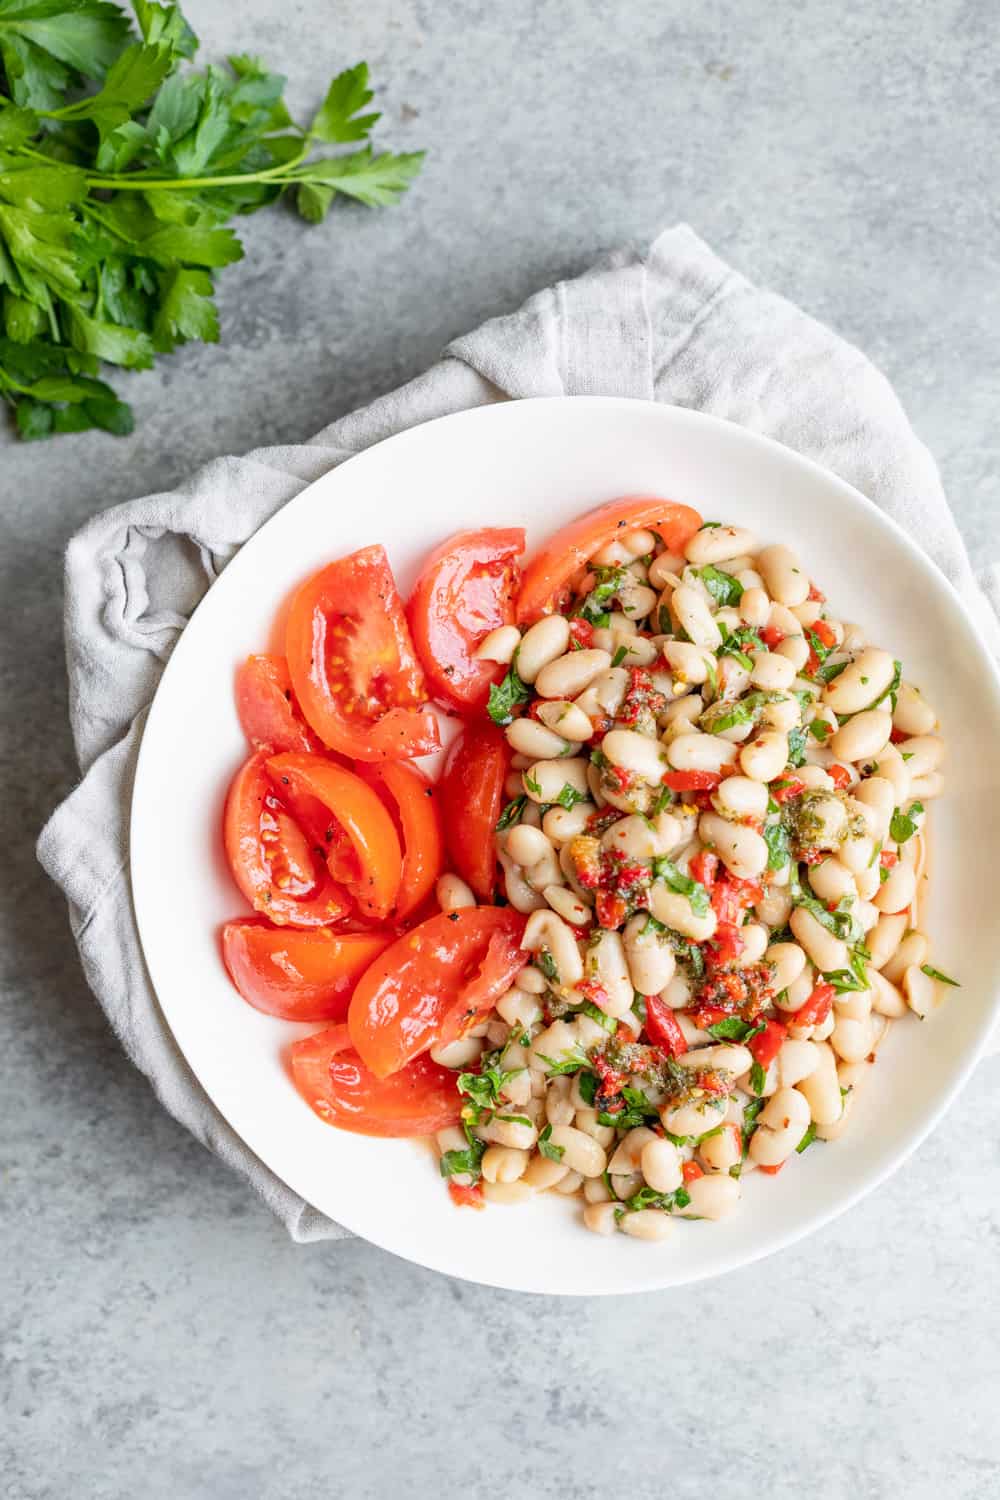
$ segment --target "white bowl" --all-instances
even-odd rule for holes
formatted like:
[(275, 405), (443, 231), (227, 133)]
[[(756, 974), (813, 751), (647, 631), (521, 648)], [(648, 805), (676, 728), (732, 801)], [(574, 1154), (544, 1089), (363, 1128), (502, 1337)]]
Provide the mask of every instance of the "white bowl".
[[(191, 1067), (221, 1112), (257, 1156), (312, 1205), (370, 1241), (418, 1263), (470, 1280), (536, 1293), (601, 1294), (655, 1289), (716, 1276), (789, 1244), (831, 1219), (889, 1175), (927, 1134), (967, 1077), (997, 1016), (1000, 967), (994, 886), (1000, 835), (1000, 681), (957, 596), (916, 545), (859, 492), (795, 453), (735, 425), (687, 410), (611, 397), (517, 401), (442, 418), (378, 444), (324, 477), (289, 504), (243, 547), (202, 602), (174, 651), (151, 709), (139, 760), (132, 810), (131, 864), (136, 913), (147, 963), (164, 1014)], [(776, 1178), (750, 1175), (739, 1215), (719, 1223), (681, 1222), (663, 1244), (592, 1235), (582, 1227), (579, 1205), (548, 1194), (526, 1206), (472, 1212), (454, 1208), (422, 1143), (367, 1139), (323, 1125), (294, 1091), (285, 1062), (289, 1041), (318, 1028), (281, 1022), (256, 1012), (236, 995), (221, 964), (219, 925), (245, 909), (223, 862), (219, 827), (227, 781), (246, 753), (233, 702), (233, 671), (242, 658), (269, 642), (275, 611), (293, 584), (327, 560), (378, 540), (386, 545), (404, 596), (427, 549), (454, 531), (480, 525), (525, 525), (530, 549), (560, 525), (599, 502), (630, 492), (658, 493), (692, 505), (705, 517), (745, 524), (764, 540), (789, 542), (828, 595), (835, 615), (862, 623), (870, 639), (892, 650), (939, 711), (948, 746), (947, 795), (932, 811), (933, 882), (925, 917), (935, 965), (962, 980), (933, 1018), (895, 1025), (840, 1142), (815, 1146)]]

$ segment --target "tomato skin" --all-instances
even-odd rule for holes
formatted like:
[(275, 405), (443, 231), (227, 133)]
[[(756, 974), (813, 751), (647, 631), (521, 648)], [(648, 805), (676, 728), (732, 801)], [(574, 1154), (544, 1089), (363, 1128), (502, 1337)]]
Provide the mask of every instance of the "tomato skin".
[(416, 911), (430, 894), (444, 867), (444, 841), (437, 790), (421, 770), (404, 762), (384, 762), (377, 766), (367, 768), (363, 775), (369, 780), (388, 808), (402, 835), (402, 867), (400, 885), (392, 916), (395, 921), (404, 921)]
[(749, 1040), (747, 1045), (755, 1061), (766, 1070), (775, 1059), (788, 1035), (787, 1028), (779, 1022), (769, 1018), (765, 1023), (765, 1029)]
[(294, 698), (286, 660), (280, 656), (259, 654), (248, 657), (237, 669), (235, 689), (236, 706), (242, 728), (254, 750), (268, 749), (273, 753), (288, 751), (314, 752), (322, 747), (303, 719)]
[(771, 1166), (759, 1165), (757, 1169), (761, 1172), (769, 1176), (776, 1176), (787, 1163), (787, 1160), (776, 1165)]
[(518, 624), (530, 623), (558, 608), (570, 580), (586, 563), (593, 554), (612, 541), (620, 534), (639, 529), (649, 529), (659, 534), (668, 550), (678, 553), (701, 526), (701, 517), (689, 507), (661, 498), (650, 496), (627, 496), (609, 502), (580, 516), (549, 539), (525, 570), (517, 606)]
[(339, 844), (327, 860), (339, 859), (338, 871), (363, 914), (372, 919), (385, 920), (394, 910), (402, 875), (402, 852), (394, 823), (380, 798), (360, 776), (318, 756), (289, 753), (268, 759), (267, 770), (275, 786), (287, 787), (291, 799), (313, 798), (325, 808), (346, 837), (347, 848)]
[(689, 868), (692, 877), (711, 891), (719, 875), (720, 860), (717, 854), (707, 849), (701, 849), (690, 861)]
[(686, 1184), (696, 1180), (705, 1175), (704, 1171), (697, 1163), (692, 1160), (685, 1161), (681, 1168), (682, 1181)]
[(705, 791), (715, 790), (723, 779), (720, 773), (692, 770), (694, 771), (673, 771), (665, 773), (661, 779), (662, 783), (674, 792)]
[(514, 601), (521, 576), (516, 560), (524, 551), (525, 535), (523, 528), (488, 528), (455, 534), (433, 551), (423, 567), (407, 609), (414, 644), (435, 696), (464, 713), (485, 706), (491, 685), (501, 679), (506, 669), (501, 664), (474, 659), (474, 651), (490, 631), (514, 622)]
[[(321, 860), (312, 860), (311, 842), (301, 830), (288, 801), (267, 774), (268, 751), (260, 751), (251, 756), (237, 772), (228, 791), (224, 816), (224, 838), (226, 853), (234, 879), (249, 905), (277, 924), (310, 927), (327, 925), (347, 913), (349, 903)], [(305, 858), (311, 862), (312, 888), (296, 892), (291, 885), (307, 883), (305, 879), (278, 884), (292, 866), (301, 871)]]
[(510, 751), (502, 731), (490, 723), (468, 723), (452, 747), (439, 784), (439, 798), (446, 845), (453, 867), (467, 882), (481, 901), (492, 901), (496, 885), (495, 829), (502, 808)]
[(805, 1002), (791, 1017), (790, 1024), (796, 1027), (802, 1027), (822, 1024), (829, 1016), (835, 993), (833, 986), (828, 983), (822, 982), (817, 984)]
[(307, 930), (274, 927), (251, 918), (228, 922), (222, 930), (223, 960), (233, 984), (244, 1000), (266, 1014), (293, 1021), (344, 1021), (355, 982), (375, 958), (395, 939), (392, 931), (339, 932), (326, 928)]
[(646, 996), (646, 1033), (652, 1043), (666, 1053), (669, 1057), (676, 1058), (688, 1050), (684, 1034), (671, 1008), (657, 996)]
[(487, 1206), (481, 1187), (477, 1185), (462, 1185), (449, 1180), (448, 1191), (454, 1204), (459, 1207), (469, 1207), (480, 1211)]
[(527, 919), (510, 908), (481, 907), (436, 914), (399, 938), (375, 960), (356, 986), (347, 1017), (353, 1045), (375, 1077), (384, 1078), (404, 1067), (410, 1060), (441, 1040), (460, 1036), (503, 993), (526, 960), (519, 946)]
[(845, 766), (835, 762), (827, 768), (827, 773), (831, 778), (837, 788), (843, 790), (849, 787), (851, 783), (851, 777), (850, 773)]
[(430, 1135), (458, 1121), (462, 1102), (455, 1085), (455, 1074), (420, 1056), (388, 1080), (373, 1077), (354, 1049), (346, 1025), (336, 1025), (291, 1045), (291, 1067), (294, 1081), (303, 1098), (324, 1122), (352, 1132), (381, 1137), (404, 1137)]
[(776, 626), (769, 625), (758, 631), (762, 642), (767, 646), (769, 650), (774, 651), (777, 647), (785, 638), (784, 633)]
[(432, 713), (421, 707), (427, 697), (425, 678), (415, 655), (401, 600), (383, 547), (371, 546), (329, 564), (301, 584), (292, 601), (286, 629), (286, 654), (292, 686), (308, 725), (328, 748), (361, 761), (410, 758), (435, 751), (440, 744), (437, 722)]

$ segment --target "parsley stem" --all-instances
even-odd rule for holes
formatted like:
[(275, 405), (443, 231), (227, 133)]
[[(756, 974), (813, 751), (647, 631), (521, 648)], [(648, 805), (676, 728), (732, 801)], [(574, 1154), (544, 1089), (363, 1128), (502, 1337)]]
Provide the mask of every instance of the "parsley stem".
[(225, 186), (237, 186), (247, 183), (275, 181), (302, 164), (310, 154), (311, 146), (306, 146), (299, 154), (288, 161), (254, 173), (240, 173), (202, 177), (180, 177), (169, 179), (147, 179), (142, 172), (102, 177), (86, 176), (87, 187), (108, 190), (151, 191), (184, 190)]

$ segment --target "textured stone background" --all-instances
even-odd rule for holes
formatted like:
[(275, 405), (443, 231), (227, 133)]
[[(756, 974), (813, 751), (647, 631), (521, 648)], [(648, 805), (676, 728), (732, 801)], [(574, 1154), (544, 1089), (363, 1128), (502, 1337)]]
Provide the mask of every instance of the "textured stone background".
[(522, 1299), (437, 1279), (361, 1244), (295, 1249), (250, 1195), (164, 1115), (112, 1043), (78, 972), (61, 906), (33, 863), (32, 841), (48, 809), (72, 785), (59, 619), (61, 553), (73, 529), (104, 505), (173, 482), (214, 454), (295, 439), (426, 366), (452, 335), (620, 242), (684, 217), (739, 267), (797, 300), (865, 347), (888, 372), (940, 462), (971, 551), (984, 558), (1000, 513), (996, 150), (1000, 104), (993, 0), (718, 0), (715, 4), (533, 0), (344, 0), (337, 6), (294, 0), (190, 0), (207, 52), (259, 51), (292, 78), (291, 97), (307, 111), (334, 70), (365, 56), (383, 89), (383, 140), (399, 149), (430, 148), (426, 176), (398, 209), (381, 215), (343, 207), (318, 231), (279, 211), (245, 224), (248, 261), (223, 278), (223, 346), (191, 349), (126, 384), (141, 419), (130, 441), (85, 436), (24, 448), (0, 434), (4, 732), (4, 1021), (1, 1053), (0, 1490), (6, 1498), (281, 1500), (315, 1490), (356, 1500), (490, 1492), (514, 1496), (785, 1496), (992, 1500), (1000, 1493), (996, 1350), (1000, 1333), (1000, 1157), (988, 1115), (1000, 1061), (985, 1064), (946, 1123), (890, 1185), (804, 1246), (694, 1293), (588, 1304)]

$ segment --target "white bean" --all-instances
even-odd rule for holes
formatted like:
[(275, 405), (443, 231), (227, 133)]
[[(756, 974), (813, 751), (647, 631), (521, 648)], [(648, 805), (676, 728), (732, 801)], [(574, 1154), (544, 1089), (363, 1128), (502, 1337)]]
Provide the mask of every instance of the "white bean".
[(899, 913), (909, 908), (913, 901), (916, 889), (916, 877), (913, 868), (901, 860), (889, 870), (888, 877), (874, 897), (874, 904), (881, 912), (892, 913)]
[(822, 701), (837, 714), (855, 714), (876, 704), (887, 691), (895, 671), (894, 659), (889, 653), (877, 648), (866, 648), (831, 682), (823, 690)]
[(620, 1227), (624, 1233), (632, 1237), (648, 1241), (659, 1241), (665, 1238), (673, 1229), (669, 1214), (659, 1209), (647, 1208), (625, 1213), (620, 1222)]
[(714, 653), (721, 644), (721, 636), (704, 595), (690, 585), (682, 584), (672, 592), (669, 602), (671, 610), (692, 642), (696, 645), (710, 648)]
[(740, 764), (745, 774), (764, 785), (780, 776), (788, 762), (788, 742), (786, 733), (775, 730), (762, 732), (753, 740), (743, 746), (739, 753)]
[(643, 1144), (640, 1155), (640, 1162), (642, 1173), (647, 1183), (655, 1192), (668, 1193), (675, 1191), (682, 1184), (682, 1167), (680, 1155), (677, 1148), (670, 1142), (654, 1135)]
[(742, 1154), (742, 1137), (739, 1127), (734, 1124), (726, 1124), (718, 1134), (713, 1134), (699, 1143), (698, 1154), (707, 1169), (713, 1172), (726, 1172), (740, 1162)]
[(656, 605), (658, 596), (656, 591), (637, 581), (633, 583), (624, 583), (617, 594), (621, 612), (631, 621), (643, 620)]
[(587, 1204), (583, 1211), (583, 1221), (586, 1228), (592, 1232), (607, 1236), (615, 1234), (618, 1227), (616, 1216), (617, 1208), (613, 1202), (596, 1202)]
[(644, 995), (657, 995), (669, 982), (675, 970), (675, 958), (672, 950), (650, 923), (645, 913), (638, 913), (626, 924), (623, 934), (623, 942), (630, 980), (634, 990)]
[(901, 757), (908, 757), (906, 762), (911, 778), (918, 779), (938, 770), (944, 757), (944, 743), (937, 735), (914, 736), (897, 745)]
[(866, 970), (872, 994), (872, 1008), (875, 1013), (893, 1019), (897, 1019), (906, 1013), (906, 1000), (896, 985), (888, 980), (883, 973), (868, 964)]
[[(783, 870), (775, 871), (771, 883), (765, 887), (763, 896), (756, 906), (758, 919), (774, 931), (785, 926), (791, 911), (792, 902), (787, 883), (790, 871), (787, 865)], [(785, 884), (780, 883), (783, 876)]]
[(768, 795), (764, 785), (759, 781), (735, 774), (722, 781), (712, 799), (717, 810), (722, 816), (737, 819), (746, 818), (763, 819), (767, 810)]
[(487, 1148), (482, 1159), (481, 1168), (483, 1177), (490, 1183), (507, 1183), (515, 1181), (522, 1177), (528, 1164), (528, 1155), (522, 1150), (504, 1146), (494, 1145)]
[(738, 753), (737, 746), (712, 735), (695, 732), (686, 734), (672, 740), (666, 748), (668, 760), (672, 768), (679, 770), (697, 770), (717, 772), (734, 763)]
[(588, 687), (597, 676), (611, 667), (611, 656), (607, 651), (592, 649), (571, 651), (547, 663), (539, 672), (535, 681), (536, 691), (543, 697), (551, 699), (565, 699), (574, 698)]
[[(766, 593), (759, 583), (746, 585), (738, 607), (742, 620), (752, 627), (759, 628), (764, 627), (768, 622), (771, 605)], [(739, 581), (746, 583), (745, 578)]]
[(549, 808), (542, 820), (542, 828), (546, 835), (555, 846), (560, 846), (585, 832), (589, 818), (597, 809), (591, 801), (576, 802), (572, 808), (566, 808), (556, 805)]
[(790, 688), (795, 677), (795, 665), (784, 655), (765, 651), (756, 656), (750, 680), (754, 687), (768, 691), (780, 691)]
[(772, 985), (775, 993), (779, 993), (789, 987), (802, 974), (806, 964), (806, 957), (802, 948), (795, 943), (773, 943), (766, 949), (764, 957), (766, 961), (774, 966)]
[(840, 1119), (842, 1111), (842, 1099), (837, 1071), (835, 1054), (827, 1043), (814, 1043), (820, 1054), (820, 1061), (815, 1070), (799, 1083), (799, 1090), (808, 1102), (812, 1121), (818, 1125), (831, 1125)]
[(803, 907), (795, 907), (790, 918), (790, 926), (795, 937), (817, 969), (825, 973), (848, 968), (848, 952), (846, 943), (837, 938)]
[(446, 912), (476, 906), (477, 898), (467, 883), (454, 873), (446, 873), (438, 878), (435, 887), (435, 897), (441, 910)]
[(752, 553), (756, 546), (756, 539), (751, 532), (742, 527), (730, 526), (705, 527), (694, 534), (685, 545), (684, 554), (688, 562), (698, 567), (717, 564)]
[(538, 1154), (530, 1160), (521, 1180), (535, 1191), (545, 1191), (555, 1186), (567, 1173), (568, 1169), (559, 1161), (555, 1161)]
[(643, 1149), (647, 1143), (659, 1139), (649, 1127), (640, 1126), (628, 1131), (621, 1139), (616, 1149), (609, 1158), (608, 1171), (612, 1176), (630, 1174), (640, 1170)]
[(894, 726), (907, 736), (924, 736), (930, 734), (937, 724), (937, 715), (915, 686), (903, 680), (899, 687), (893, 717)]
[(939, 998), (939, 988), (937, 982), (925, 973), (920, 967), (913, 965), (906, 969), (903, 975), (903, 990), (910, 1009), (921, 1018), (925, 1018), (937, 1005)]
[(507, 898), (514, 909), (522, 913), (535, 912), (544, 908), (546, 904), (543, 896), (532, 888), (526, 881), (522, 870), (507, 854), (505, 849), (498, 844), (497, 856), (504, 873), (504, 887)]
[(476, 659), (506, 664), (510, 663), (521, 639), (520, 632), (516, 626), (506, 625), (490, 631), (484, 638), (474, 653)]
[(717, 1102), (706, 1100), (701, 1102), (678, 1105), (666, 1104), (660, 1111), (661, 1122), (668, 1133), (677, 1136), (701, 1136), (723, 1122), (724, 1108)]
[(534, 1123), (525, 1124), (523, 1120), (507, 1119), (495, 1115), (492, 1119), (477, 1125), (475, 1129), (480, 1138), (491, 1143), (529, 1151), (537, 1144), (538, 1130)]
[(430, 1053), (432, 1060), (442, 1066), (453, 1069), (466, 1068), (478, 1059), (483, 1049), (483, 1042), (476, 1038), (465, 1036), (443, 1046), (430, 1048)]
[(538, 761), (523, 772), (523, 789), (532, 800), (539, 805), (557, 803), (567, 784), (582, 798), (587, 796), (589, 788), (587, 777), (589, 762), (578, 756), (565, 759)]
[(512, 1028), (528, 1029), (541, 1018), (541, 1009), (537, 996), (521, 988), (520, 981), (528, 971), (524, 970), (518, 977), (519, 982), (498, 999), (495, 1007), (498, 1014)]
[(871, 1049), (871, 1025), (867, 1017), (861, 1020), (838, 1015), (829, 1041), (837, 1054), (846, 1061), (853, 1062), (860, 1061), (867, 1056)]
[(697, 942), (703, 942), (715, 934), (717, 919), (714, 909), (710, 906), (704, 915), (699, 915), (694, 912), (687, 896), (669, 889), (661, 883), (654, 881), (649, 894), (650, 910), (657, 919), (681, 934)]
[(592, 914), (591, 908), (587, 905), (573, 892), (562, 885), (552, 884), (542, 887), (542, 893), (551, 908), (564, 920), (575, 926), (585, 926), (590, 921)]
[(788, 547), (781, 545), (772, 545), (759, 552), (756, 561), (757, 569), (761, 573), (770, 596), (779, 603), (787, 607), (804, 603), (810, 591), (810, 580), (800, 565), (797, 557)]
[(551, 910), (547, 908), (532, 913), (526, 925), (521, 944), (522, 949), (534, 953), (547, 951), (555, 965), (558, 978), (555, 983), (573, 987), (583, 976), (583, 964), (574, 934), (569, 926)]
[(753, 1061), (753, 1057), (747, 1048), (737, 1044), (719, 1044), (688, 1050), (675, 1060), (683, 1067), (700, 1071), (718, 1069), (728, 1071), (735, 1077), (741, 1076), (749, 1070)]
[(674, 675), (678, 681), (693, 684), (702, 684), (708, 679), (710, 672), (716, 670), (716, 661), (712, 652), (704, 648), (688, 642), (667, 639), (663, 646), (663, 656), (673, 670)]
[(930, 772), (922, 776), (911, 776), (910, 794), (913, 798), (923, 800), (931, 800), (943, 794), (945, 784), (944, 777), (938, 772)]
[(854, 875), (837, 859), (830, 857), (811, 867), (809, 875), (810, 883), (815, 894), (824, 902), (836, 904), (846, 896), (853, 900), (857, 899), (858, 893)]
[(752, 828), (741, 824), (734, 824), (714, 813), (704, 812), (699, 821), (699, 833), (706, 846), (715, 848), (729, 871), (739, 879), (753, 879), (767, 868), (769, 853), (768, 847), (763, 837)]
[(907, 967), (922, 965), (927, 960), (929, 945), (925, 936), (920, 931), (912, 931), (903, 936), (895, 951), (882, 968), (883, 975), (891, 983), (897, 986), (901, 984)]
[(506, 849), (511, 858), (522, 867), (528, 867), (553, 854), (553, 846), (545, 834), (538, 828), (520, 823), (509, 830), (506, 841)]
[(598, 929), (591, 941), (587, 953), (587, 968), (589, 977), (595, 977), (606, 992), (606, 998), (600, 1007), (610, 1016), (618, 1019), (630, 1012), (633, 1001), (633, 991), (621, 936), (616, 930)]
[(538, 717), (542, 724), (565, 740), (580, 742), (590, 739), (593, 733), (593, 726), (589, 718), (575, 703), (558, 699), (545, 702), (539, 706)]
[(737, 961), (739, 967), (746, 968), (754, 966), (761, 960), (768, 945), (769, 929), (760, 922), (748, 922), (739, 929), (743, 944), (743, 948)]
[(884, 777), (869, 777), (861, 780), (852, 792), (852, 801), (863, 805), (868, 811), (866, 818), (869, 832), (876, 838), (884, 839), (887, 835), (892, 814), (895, 804), (895, 792), (893, 784)]
[(769, 1100), (758, 1117), (758, 1126), (750, 1140), (749, 1155), (760, 1166), (776, 1166), (782, 1164), (795, 1150), (810, 1123), (810, 1107), (804, 1095), (794, 1088), (779, 1088)]
[(592, 1137), (571, 1125), (561, 1124), (553, 1127), (549, 1142), (552, 1146), (563, 1150), (561, 1161), (570, 1171), (577, 1172), (583, 1178), (599, 1177), (607, 1168), (607, 1153)]
[(810, 1040), (801, 1040), (789, 1039), (783, 1042), (777, 1058), (777, 1073), (780, 1087), (793, 1087), (808, 1077), (820, 1066), (821, 1056), (815, 1044)]
[(533, 1189), (524, 1180), (492, 1183), (485, 1180), (480, 1186), (486, 1203), (507, 1206), (512, 1206), (529, 1201), (533, 1195)]
[(659, 743), (648, 736), (629, 730), (614, 729), (607, 734), (601, 744), (602, 752), (612, 764), (634, 773), (653, 786), (660, 784), (666, 768), (663, 750)]
[(738, 1205), (741, 1195), (741, 1182), (725, 1173), (713, 1174), (693, 1180), (688, 1186), (690, 1202), (684, 1212), (684, 1217), (696, 1217), (708, 1220), (718, 1220), (733, 1212)]
[(835, 756), (846, 761), (859, 762), (871, 759), (878, 755), (888, 742), (892, 727), (891, 715), (887, 711), (879, 709), (871, 709), (855, 714), (830, 738), (829, 747)]
[(534, 683), (539, 672), (548, 664), (563, 655), (569, 646), (570, 638), (569, 623), (563, 615), (554, 614), (543, 618), (530, 627), (523, 637), (517, 655), (517, 670), (521, 680), (529, 684)]
[(615, 1142), (616, 1134), (614, 1127), (598, 1123), (597, 1112), (589, 1106), (576, 1112), (574, 1123), (575, 1127), (594, 1140), (606, 1151)]
[(589, 718), (594, 719), (606, 715), (614, 716), (621, 706), (629, 686), (629, 672), (623, 667), (619, 666), (600, 673), (576, 699), (576, 704)]

